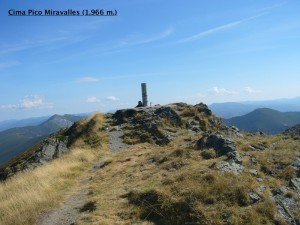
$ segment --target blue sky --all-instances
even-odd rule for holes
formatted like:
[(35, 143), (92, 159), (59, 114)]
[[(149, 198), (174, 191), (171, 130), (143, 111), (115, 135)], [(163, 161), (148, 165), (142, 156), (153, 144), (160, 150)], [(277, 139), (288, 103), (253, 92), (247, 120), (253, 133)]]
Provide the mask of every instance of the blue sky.
[[(163, 104), (182, 101), (194, 104), (199, 102), (210, 103), (216, 102), (289, 98), (300, 96), (300, 2), (296, 0), (225, 0), (191, 0), (187, 1), (177, 0), (22, 0), (1, 0), (0, 8), (0, 120), (24, 118), (44, 115), (98, 111), (107, 111), (112, 109), (134, 107), (141, 98), (140, 83), (144, 82), (148, 84), (149, 101), (153, 104)], [(118, 15), (114, 17), (8, 17), (8, 9), (22, 10), (35, 9), (72, 10), (99, 9), (117, 9)]]

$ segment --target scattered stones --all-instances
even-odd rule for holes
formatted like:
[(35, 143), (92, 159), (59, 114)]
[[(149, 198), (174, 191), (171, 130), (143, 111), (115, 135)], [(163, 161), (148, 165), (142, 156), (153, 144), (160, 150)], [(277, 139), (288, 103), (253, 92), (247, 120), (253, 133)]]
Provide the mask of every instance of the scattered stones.
[(300, 209), (299, 205), (297, 203), (293, 198), (285, 197), (285, 196), (281, 194), (278, 194), (274, 196), (274, 199), (276, 203), (278, 210), (279, 214), (292, 224), (297, 224), (296, 221), (299, 218), (295, 218), (293, 211), (299, 211)]

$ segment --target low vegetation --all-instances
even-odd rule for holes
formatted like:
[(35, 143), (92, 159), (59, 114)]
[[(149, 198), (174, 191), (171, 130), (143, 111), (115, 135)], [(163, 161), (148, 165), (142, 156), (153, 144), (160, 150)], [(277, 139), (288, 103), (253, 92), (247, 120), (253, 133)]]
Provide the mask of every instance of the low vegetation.
[[(63, 200), (67, 198), (70, 193), (75, 190), (76, 185), (80, 178), (86, 174), (88, 169), (98, 161), (100, 157), (106, 153), (107, 149), (105, 140), (107, 139), (105, 134), (99, 130), (104, 124), (102, 115), (97, 115), (86, 121), (88, 122), (95, 121), (94, 126), (90, 126), (90, 131), (94, 131), (96, 128), (100, 131), (96, 135), (103, 140), (97, 148), (92, 148), (87, 145), (83, 148), (75, 147), (71, 147), (71, 151), (60, 158), (53, 161), (43, 166), (34, 169), (21, 172), (5, 181), (0, 183), (0, 224), (11, 225), (31, 225), (36, 223), (40, 214), (51, 207), (57, 206)], [(79, 136), (78, 142), (81, 143)]]
[[(286, 176), (276, 174), (270, 175), (265, 173), (260, 167), (260, 160), (271, 156), (271, 151), (266, 150), (258, 152), (250, 150), (239, 151), (244, 155), (246, 168), (242, 174), (221, 173), (212, 166), (222, 158), (216, 158), (215, 152), (211, 149), (201, 152), (194, 149), (190, 143), (194, 141), (192, 136), (184, 135), (174, 140), (166, 146), (162, 147), (146, 144), (139, 144), (113, 157), (111, 163), (97, 173), (93, 179), (89, 201), (94, 202), (96, 206), (95, 211), (82, 214), (79, 224), (83, 225), (90, 224), (114, 224), (177, 224), (232, 225), (247, 224), (251, 225), (262, 224), (288, 224), (278, 214), (277, 207), (272, 196), (272, 191), (284, 185), (288, 185)], [(284, 140), (278, 145), (278, 149), (273, 151), (273, 159), (280, 151), (282, 155), (281, 163), (290, 163), (295, 156), (299, 155), (299, 150), (294, 149), (298, 144), (291, 144), (289, 140)], [(281, 141), (282, 137), (249, 137), (245, 140), (255, 143)], [(287, 192), (287, 196), (294, 198), (299, 202), (296, 192)], [(259, 176), (255, 176), (247, 171), (254, 168), (258, 170)], [(253, 166), (250, 162), (250, 158), (257, 156), (258, 163)], [(258, 195), (257, 201), (250, 196), (254, 193)], [(256, 177), (261, 177), (265, 180), (263, 184)], [(242, 148), (242, 144), (238, 144), (238, 150)], [(292, 149), (287, 149), (283, 146), (288, 146)], [(262, 185), (266, 188), (260, 191)], [(242, 139), (237, 139), (237, 143)]]
[[(188, 106), (184, 104), (174, 104), (171, 109), (167, 107), (155, 109), (156, 113), (131, 110), (120, 112), (120, 116), (113, 118), (109, 117), (110, 124), (104, 122), (103, 117), (98, 115), (87, 121), (83, 121), (72, 127), (68, 132), (74, 149), (65, 156), (37, 169), (19, 174), (0, 185), (0, 218), (0, 224), (34, 224), (39, 213), (58, 204), (61, 200), (66, 198), (80, 177), (87, 174), (87, 170), (99, 157), (99, 148), (105, 157), (98, 170), (89, 174), (90, 178), (86, 203), (79, 211), (80, 216), (75, 225), (130, 225), (175, 225), (190, 224), (213, 225), (255, 225), (259, 224), (274, 225), (292, 224), (290, 219), (299, 219), (299, 195), (290, 184), (291, 180), (299, 175), (291, 165), (295, 159), (300, 156), (300, 145), (298, 141), (283, 135), (271, 136), (260, 134), (241, 134), (235, 129), (224, 127), (219, 119), (215, 117), (205, 105)], [(132, 145), (116, 154), (109, 154), (106, 143), (108, 139), (103, 130), (109, 131), (109, 127), (124, 133), (124, 141)], [(210, 132), (218, 135), (218, 143), (208, 147), (198, 148), (197, 143), (203, 135), (209, 136)], [(219, 162), (238, 165), (243, 168), (240, 172), (224, 172), (217, 166)], [(215, 148), (221, 145), (225, 149), (234, 147), (235, 151), (218, 155)], [(288, 203), (282, 209), (289, 212), (287, 217), (280, 212), (280, 204)], [(229, 158), (230, 153), (236, 158)], [(161, 132), (161, 140), (157, 132)], [(170, 117), (175, 120), (170, 123)], [(294, 204), (289, 209), (288, 204)]]
[(31, 225), (35, 223), (37, 218), (38, 213), (51, 207), (57, 206), (59, 202), (67, 197), (68, 193), (77, 180), (98, 158), (97, 153), (92, 150), (80, 149), (73, 149), (70, 153), (61, 158), (54, 161), (42, 167), (37, 168), (31, 171), (25, 171), (0, 184), (0, 200), (1, 204), (0, 209), (0, 224), (11, 225)]

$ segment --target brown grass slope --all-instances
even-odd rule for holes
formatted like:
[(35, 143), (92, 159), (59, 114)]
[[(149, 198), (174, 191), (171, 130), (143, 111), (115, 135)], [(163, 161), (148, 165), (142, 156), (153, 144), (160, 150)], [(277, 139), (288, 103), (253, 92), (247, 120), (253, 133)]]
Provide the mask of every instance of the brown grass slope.
[[(153, 146), (149, 144), (140, 144), (133, 147), (112, 158), (110, 164), (93, 176), (93, 185), (90, 190), (92, 194), (89, 201), (94, 203), (95, 211), (83, 214), (79, 224), (208, 224), (220, 225), (225, 224), (290, 224), (279, 216), (271, 191), (284, 185), (289, 186), (285, 176), (278, 175), (270, 176), (264, 171), (263, 166), (270, 166), (274, 163), (252, 165), (246, 163), (246, 172), (240, 175), (228, 174), (210, 168), (218, 159), (212, 159), (206, 160), (201, 157), (199, 151), (195, 151), (190, 144), (190, 135), (178, 138), (166, 147)], [(292, 149), (286, 149), (278, 148), (276, 153), (280, 154), (283, 161), (291, 161), (295, 155), (299, 155), (299, 152), (292, 152)], [(255, 167), (264, 180), (263, 185), (255, 177), (247, 171)], [(260, 194), (260, 200), (254, 204), (249, 196), (252, 191)], [(260, 161), (264, 161), (265, 157), (270, 157), (269, 153), (259, 153)], [(262, 193), (258, 191), (262, 185), (266, 187)], [(295, 200), (299, 202), (299, 198), (294, 194)], [(282, 143), (289, 143), (289, 139)], [(248, 159), (253, 155), (249, 153)]]
[[(300, 220), (299, 194), (291, 184), (291, 180), (300, 175), (292, 165), (295, 159), (300, 156), (300, 142), (285, 136), (271, 136), (256, 134), (240, 134), (223, 125), (203, 103), (193, 106), (180, 103), (155, 108), (119, 111), (112, 117), (108, 115), (109, 123), (105, 123), (102, 117), (97, 115), (93, 119), (76, 124), (68, 134), (72, 143), (80, 152), (75, 158), (78, 165), (73, 167), (67, 160), (62, 158), (54, 161), (46, 166), (16, 176), (0, 185), (0, 201), (6, 203), (0, 209), (0, 223), (17, 224), (27, 224), (34, 223), (36, 216), (42, 210), (53, 206), (70, 191), (78, 179), (99, 157), (99, 150), (106, 155), (106, 160), (101, 169), (93, 174), (90, 182), (88, 199), (76, 225), (99, 224), (103, 225), (124, 224), (165, 225), (187, 224), (219, 225), (266, 224), (272, 225), (295, 224)], [(221, 172), (216, 166), (219, 162), (228, 160), (226, 155), (217, 156), (215, 148), (199, 150), (196, 143), (201, 137), (211, 133), (229, 137), (235, 142), (238, 153), (242, 156), (244, 169), (242, 173), (238, 174)], [(116, 154), (107, 154), (107, 137), (103, 130), (104, 126), (124, 130), (124, 139), (132, 146)], [(35, 178), (30, 188), (24, 188), (40, 169), (45, 176)], [(41, 186), (41, 191), (36, 200), (29, 190)], [(55, 172), (59, 162), (69, 167)], [(50, 188), (44, 185), (44, 180), (50, 175)], [(73, 157), (76, 149), (63, 157)], [(68, 179), (61, 182), (66, 186), (60, 186), (60, 179)], [(80, 160), (82, 156), (89, 159)], [(16, 187), (12, 193), (8, 191)], [(51, 190), (58, 194), (52, 195)]]
[[(88, 132), (83, 137), (79, 136), (76, 143), (70, 147), (70, 151), (60, 158), (52, 161), (43, 166), (21, 172), (12, 177), (4, 182), (0, 182), (0, 225), (30, 225), (35, 224), (40, 213), (52, 207), (58, 206), (64, 200), (65, 200), (75, 187), (80, 177), (84, 176), (87, 172), (102, 156), (106, 154), (107, 148), (106, 149), (107, 135), (99, 130), (104, 124), (103, 116), (99, 114), (87, 120), (76, 125), (79, 130), (81, 126), (92, 123), (94, 125), (89, 127)], [(88, 137), (94, 138), (96, 133), (99, 140), (97, 146), (86, 145), (83, 149), (80, 143), (87, 141)]]
[[(124, 116), (114, 117), (123, 119), (118, 124), (130, 123), (125, 137), (130, 139), (132, 143), (145, 142), (139, 144), (135, 144), (130, 148), (111, 158), (106, 166), (94, 175), (88, 203), (93, 205), (93, 210), (82, 213), (79, 224), (171, 224), (237, 225), (242, 224), (294, 224), (300, 217), (299, 195), (290, 184), (290, 180), (297, 176), (296, 170), (290, 166), (294, 159), (300, 156), (300, 143), (284, 136), (266, 136), (257, 134), (245, 134), (241, 136), (233, 136), (214, 116), (199, 112), (196, 107), (185, 105), (175, 105), (171, 107), (181, 116), (181, 123), (172, 123), (166, 117), (158, 121), (159, 135), (172, 127), (177, 136), (167, 143), (155, 142), (157, 137), (152, 131), (144, 128), (135, 130), (131, 127), (136, 123), (140, 126), (140, 119), (147, 126), (146, 122), (150, 115), (141, 111), (122, 112)], [(243, 158), (244, 172), (240, 174), (224, 173), (218, 170), (215, 166), (220, 160), (226, 160), (225, 156), (217, 158), (214, 149), (208, 149), (200, 152), (196, 147), (196, 142), (206, 131), (231, 136), (237, 144), (237, 150)], [(284, 217), (281, 213), (277, 197), (290, 202), (293, 206), (283, 208), (290, 214), (291, 218)], [(198, 125), (199, 130), (195, 132), (187, 129), (189, 119), (199, 117), (200, 121), (204, 121)], [(149, 138), (141, 140), (139, 136), (140, 132)], [(143, 118), (144, 113), (148, 116)]]

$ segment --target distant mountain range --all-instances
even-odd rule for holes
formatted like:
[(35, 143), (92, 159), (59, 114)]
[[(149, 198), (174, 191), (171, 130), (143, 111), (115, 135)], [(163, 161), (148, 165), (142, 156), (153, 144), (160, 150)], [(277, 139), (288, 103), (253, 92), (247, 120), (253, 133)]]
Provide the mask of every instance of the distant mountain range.
[[(0, 165), (2, 164), (26, 150), (40, 141), (51, 134), (58, 131), (62, 128), (69, 127), (75, 122), (85, 117), (82, 116), (66, 115), (60, 116), (62, 115), (54, 115), (47, 120), (35, 126), (29, 126), (12, 128), (4, 131), (0, 132)], [(43, 117), (30, 119), (24, 122), (37, 123), (39, 121), (43, 121)]]
[(297, 98), (287, 99), (280, 99), (264, 101), (258, 101), (236, 102), (214, 103), (209, 106), (209, 107), (216, 115), (226, 119), (238, 116), (241, 116), (251, 112), (252, 111), (259, 108), (268, 108), (276, 110), (282, 112), (291, 112), (300, 111), (300, 97), (295, 97)]
[(300, 112), (279, 112), (279, 111), (267, 108), (260, 108), (253, 111), (245, 115), (231, 118), (232, 119), (224, 119), (224, 122), (228, 125), (233, 125), (244, 131), (254, 132), (261, 131), (270, 134), (275, 134), (280, 133), (293, 126), (300, 123)]
[(24, 119), (18, 120), (10, 120), (0, 121), (0, 132), (5, 130), (17, 127), (34, 126), (38, 125), (50, 118), (50, 116), (43, 116), (41, 117), (37, 117)]

